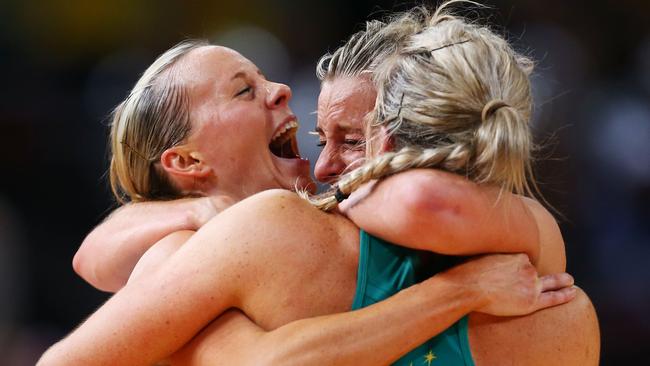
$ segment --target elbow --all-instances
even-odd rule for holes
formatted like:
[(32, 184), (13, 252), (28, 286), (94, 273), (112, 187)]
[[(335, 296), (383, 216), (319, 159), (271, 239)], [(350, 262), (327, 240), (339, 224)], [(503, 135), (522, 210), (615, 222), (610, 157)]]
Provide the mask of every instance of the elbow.
[(112, 283), (104, 278), (110, 279), (115, 276), (102, 276), (100, 268), (97, 265), (98, 261), (92, 260), (89, 256), (100, 257), (102, 256), (91, 250), (90, 236), (84, 240), (81, 246), (75, 254), (72, 261), (72, 265), (74, 272), (91, 285), (99, 290), (109, 292), (116, 292), (122, 286), (118, 283)]
[(57, 364), (56, 362), (50, 354), (50, 352), (48, 349), (41, 357), (38, 361), (37, 360), (36, 366), (52, 366)]
[(398, 194), (393, 198), (394, 202), (399, 202), (399, 213), (395, 215), (398, 220), (403, 226), (402, 233), (410, 233), (414, 235), (411, 245), (416, 248), (451, 255), (467, 254), (461, 236), (457, 233), (467, 220), (468, 213), (463, 205), (461, 194), (465, 189), (466, 179), (450, 173), (430, 169), (426, 170), (414, 170), (410, 176), (404, 176), (405, 180), (398, 187)]
[(67, 363), (58, 356), (58, 354), (56, 351), (58, 343), (46, 350), (37, 362), (35, 366), (50, 366), (63, 365)]
[(74, 272), (88, 282), (91, 283), (93, 282), (90, 275), (92, 271), (89, 271), (87, 263), (85, 259), (85, 253), (83, 252), (83, 248), (80, 248), (75, 254), (72, 261), (72, 265)]
[(456, 243), (456, 240), (450, 241), (457, 232), (453, 230), (458, 225), (460, 216), (464, 214), (461, 202), (456, 197), (464, 178), (448, 173), (431, 169), (417, 169), (395, 175), (378, 184), (374, 195), (379, 198), (375, 202), (390, 208), (372, 212), (376, 215), (364, 215), (360, 217), (351, 217), (356, 224), (370, 233), (381, 238), (407, 247), (437, 252), (444, 254), (458, 254), (446, 252), (451, 243)]
[(78, 250), (73, 257), (72, 264), (73, 270), (83, 279), (92, 285), (97, 287), (96, 283), (98, 282), (96, 278), (95, 271), (91, 264), (92, 262), (87, 259), (88, 256), (86, 252), (88, 251), (87, 246), (87, 238)]
[(453, 200), (454, 194), (457, 190), (457, 184), (453, 183), (458, 179), (464, 179), (461, 177), (453, 176), (449, 173), (433, 170), (426, 171), (415, 171), (420, 174), (415, 175), (404, 185), (402, 194), (406, 207), (421, 215), (424, 214), (429, 217), (438, 215), (457, 211), (459, 206), (454, 204)]

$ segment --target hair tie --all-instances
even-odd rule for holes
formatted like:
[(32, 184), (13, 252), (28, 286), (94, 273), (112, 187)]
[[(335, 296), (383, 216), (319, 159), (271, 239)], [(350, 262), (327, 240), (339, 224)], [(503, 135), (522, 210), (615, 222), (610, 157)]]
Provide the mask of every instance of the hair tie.
[(340, 188), (337, 187), (336, 191), (334, 195), (335, 198), (338, 203), (342, 203), (341, 202), (349, 197), (349, 194), (346, 194), (341, 191)]
[(510, 107), (508, 104), (501, 100), (494, 99), (487, 103), (484, 107), (482, 111), (481, 116), (482, 122), (484, 122), (497, 110), (502, 107)]

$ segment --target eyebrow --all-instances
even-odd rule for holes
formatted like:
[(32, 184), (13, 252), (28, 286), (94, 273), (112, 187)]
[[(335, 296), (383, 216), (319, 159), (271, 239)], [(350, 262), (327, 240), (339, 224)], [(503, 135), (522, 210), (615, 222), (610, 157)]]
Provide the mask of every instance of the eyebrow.
[(246, 73), (242, 71), (240, 71), (236, 73), (231, 79), (232, 80), (239, 78), (242, 78), (246, 76)]
[[(346, 133), (357, 134), (363, 134), (363, 130), (358, 128), (351, 128), (351, 126), (343, 122), (337, 126), (337, 129)], [(325, 134), (322, 128), (316, 126), (314, 130), (309, 133), (314, 134), (324, 135)]]
[[(231, 79), (232, 80), (245, 77), (248, 74), (244, 71), (240, 71), (236, 73)], [(260, 76), (266, 79), (265, 75), (258, 69), (256, 69), (256, 73)]]

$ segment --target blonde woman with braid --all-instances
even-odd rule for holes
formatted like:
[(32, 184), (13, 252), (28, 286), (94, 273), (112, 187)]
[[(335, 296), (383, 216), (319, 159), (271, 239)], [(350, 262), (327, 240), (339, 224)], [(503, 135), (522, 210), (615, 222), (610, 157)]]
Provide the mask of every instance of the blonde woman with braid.
[[(268, 179), (256, 183), (255, 179), (272, 177), (278, 162), (263, 170), (235, 178), (225, 174), (218, 177), (219, 163), (233, 159), (246, 165), (245, 159), (267, 160), (269, 141), (287, 122), (289, 90), (265, 80), (254, 66), (230, 49), (202, 46), (190, 49), (168, 64), (157, 80), (142, 82), (155, 90), (168, 90), (170, 83), (180, 90), (180, 110), (191, 128), (179, 144), (163, 148), (155, 160), (130, 143), (127, 148), (153, 162), (148, 172), (163, 174), (173, 182), (171, 194), (224, 194), (222, 187), (236, 187), (227, 197), (238, 202), (215, 217), (194, 234), (183, 232), (171, 234), (153, 247), (162, 251), (147, 252), (129, 283), (68, 337), (44, 354), (40, 364), (151, 364), (185, 347), (172, 358), (172, 362), (207, 364), (305, 364), (372, 365), (389, 363), (438, 333), (470, 310), (499, 315), (523, 314), (574, 298), (575, 290), (545, 291), (566, 285), (564, 276), (548, 276), (539, 281), (524, 256), (493, 256), (471, 261), (396, 294), (390, 299), (354, 312), (330, 315), (350, 310), (358, 285), (356, 278), (359, 255), (358, 228), (340, 216), (321, 213), (289, 191), (272, 190), (243, 199), (234, 193), (267, 188)], [(548, 350), (560, 347), (575, 351), (573, 355), (559, 354), (560, 364), (569, 364), (566, 360), (584, 360), (585, 354), (582, 340), (567, 338), (568, 333), (549, 328), (544, 320), (566, 319), (568, 330), (576, 327), (564, 316), (567, 307), (556, 307), (514, 321), (529, 326), (523, 334), (511, 334), (508, 324), (493, 326), (502, 332), (477, 338), (472, 347), (498, 347), (510, 352), (513, 363), (527, 359), (539, 362)], [(232, 151), (209, 152), (207, 148), (217, 130), (234, 140), (240, 137), (231, 130), (242, 128), (256, 130), (242, 141), (253, 149), (251, 156), (241, 156), (240, 141), (227, 141)], [(246, 117), (245, 126), (228, 126), (227, 121)], [(172, 248), (165, 261), (156, 263), (155, 256)], [(481, 205), (482, 188), (476, 187), (466, 195), (478, 194), (477, 204)], [(430, 364), (437, 357), (433, 352), (424, 355)], [(572, 302), (566, 306), (583, 306), (584, 299)], [(146, 115), (155, 114), (155, 109), (142, 108)], [(503, 218), (494, 216), (491, 222), (503, 224)], [(162, 103), (162, 111), (169, 112), (170, 105)], [(250, 190), (238, 189), (244, 183)]]
[[(375, 108), (368, 118), (367, 143), (370, 158), (366, 163), (341, 177), (336, 189), (311, 201), (320, 208), (330, 210), (353, 194), (339, 209), (362, 228), (359, 273), (354, 309), (366, 306), (384, 298), (395, 284), (395, 279), (419, 271), (421, 254), (396, 247), (371, 235), (414, 248), (452, 255), (470, 255), (488, 252), (522, 252), (527, 254), (541, 275), (565, 270), (566, 263), (563, 240), (554, 219), (540, 204), (531, 198), (536, 188), (531, 166), (532, 140), (529, 127), (532, 104), (529, 76), (533, 68), (533, 62), (514, 51), (506, 41), (486, 28), (471, 24), (438, 9), (424, 27), (405, 40), (404, 46), (375, 69), (373, 77), (377, 95)], [(474, 199), (466, 194), (475, 189), (469, 180), (493, 190), (494, 208), (501, 207), (503, 211), (514, 210), (523, 203), (537, 222), (540, 241), (523, 240), (517, 241), (490, 240), (485, 234), (478, 242), (470, 234), (490, 220), (479, 212), (473, 212), (473, 220), (458, 220), (453, 208), (434, 221), (429, 220), (431, 211), (454, 206), (454, 200)], [(445, 332), (461, 340), (458, 345), (459, 363), (469, 348), (468, 340), (472, 339), (472, 353), (478, 364), (499, 364), (504, 354), (489, 348), (476, 347), (484, 329), (476, 331), (489, 322), (488, 317), (471, 316), (468, 338), (466, 318)], [(399, 360), (405, 365), (434, 353), (444, 354), (438, 337)], [(453, 187), (443, 188), (444, 175), (451, 173), (466, 177), (468, 182), (451, 182)], [(385, 268), (398, 268), (407, 264), (416, 271), (391, 272)], [(416, 276), (405, 280), (399, 287), (414, 283)], [(413, 170), (418, 168), (435, 168), (448, 172)], [(588, 364), (596, 364), (598, 358), (595, 354)], [(495, 210), (484, 212), (490, 215), (501, 215)], [(592, 338), (593, 346), (598, 347), (597, 338)], [(590, 337), (598, 337), (597, 325), (594, 332)], [(376, 209), (391, 204), (388, 210)], [(447, 230), (451, 224), (458, 230)], [(511, 196), (510, 191), (522, 196)], [(530, 359), (525, 364), (538, 362)]]

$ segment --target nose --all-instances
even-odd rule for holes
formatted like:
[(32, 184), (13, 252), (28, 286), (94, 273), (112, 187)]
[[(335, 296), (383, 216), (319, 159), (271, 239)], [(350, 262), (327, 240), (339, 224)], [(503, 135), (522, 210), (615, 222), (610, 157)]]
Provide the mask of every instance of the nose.
[(340, 155), (332, 148), (327, 145), (322, 151), (315, 165), (314, 174), (317, 180), (323, 183), (333, 183), (339, 176), (345, 170), (346, 166), (340, 158)]
[(287, 105), (292, 96), (291, 89), (287, 85), (279, 83), (269, 82), (267, 86), (268, 90), (266, 102), (268, 107), (272, 109), (280, 107)]

